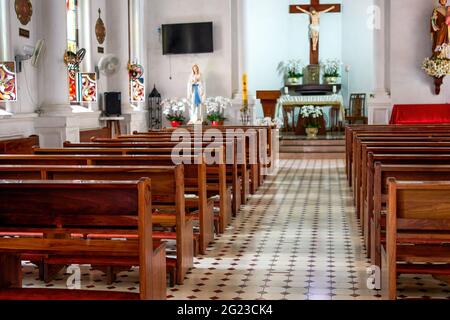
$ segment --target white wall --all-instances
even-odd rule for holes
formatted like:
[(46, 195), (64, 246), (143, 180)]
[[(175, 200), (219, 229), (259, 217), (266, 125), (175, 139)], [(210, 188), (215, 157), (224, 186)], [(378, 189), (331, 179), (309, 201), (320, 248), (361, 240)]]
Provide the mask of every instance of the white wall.
[[(374, 66), (374, 56), (373, 58), (374, 42), (373, 31), (368, 28), (368, 8), (373, 5), (373, 0), (343, 0), (342, 25), (342, 59), (344, 66), (342, 81), (343, 87), (343, 93), (346, 103), (348, 103), (350, 93), (369, 93), (373, 91), (374, 87), (374, 76), (373, 72)], [(345, 72), (345, 66), (350, 66), (350, 73)]]
[[(309, 17), (305, 14), (289, 14), (289, 4), (308, 4), (310, 0), (246, 0), (244, 10), (245, 22), (246, 64), (249, 76), (249, 89), (252, 94), (257, 90), (264, 90), (277, 89), (283, 87), (283, 77), (277, 73), (277, 67), (280, 62), (291, 59), (301, 59), (305, 65), (309, 64)], [(320, 59), (342, 59), (342, 14), (332, 13), (323, 14), (321, 20)], [(339, 0), (332, 3), (343, 3)]]
[[(152, 89), (154, 83), (164, 97), (185, 97), (187, 84), (193, 64), (198, 63), (205, 77), (207, 93), (210, 97), (219, 95), (231, 97), (232, 91), (232, 81), (231, 0), (225, 0), (148, 0), (146, 22), (146, 37), (148, 41), (148, 61), (149, 65), (146, 79), (148, 87)], [(214, 53), (178, 55), (162, 55), (162, 45), (160, 35), (158, 31), (162, 24), (200, 22), (206, 22), (212, 21), (214, 25)]]
[(393, 104), (450, 103), (450, 80), (447, 76), (445, 83), (441, 89), (441, 95), (438, 96), (434, 94), (434, 89), (433, 80), (421, 69), (421, 65), (425, 57), (431, 56), (431, 49), (432, 45), (429, 30), (430, 19), (436, 1), (410, 0), (391, 0), (391, 55), (390, 59), (391, 63), (390, 86), (392, 94)]

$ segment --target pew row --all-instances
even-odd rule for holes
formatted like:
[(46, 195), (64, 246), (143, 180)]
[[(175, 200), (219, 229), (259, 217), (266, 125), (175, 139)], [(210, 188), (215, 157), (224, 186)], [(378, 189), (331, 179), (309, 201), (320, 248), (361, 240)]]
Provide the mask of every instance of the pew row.
[[(0, 238), (0, 300), (120, 300), (149, 300), (166, 298), (165, 273), (165, 246), (161, 244), (155, 247), (152, 236), (151, 180), (143, 179), (135, 182), (91, 181), (70, 182), (62, 181), (26, 181), (4, 180), (0, 181), (0, 232), (37, 232), (54, 235), (72, 233), (88, 233), (103, 234), (112, 228), (126, 232), (134, 231), (139, 237), (134, 241), (88, 240), (80, 238), (54, 236), (36, 239), (20, 238)], [(38, 289), (22, 289), (22, 271), (21, 254), (55, 254), (72, 256), (75, 262), (77, 256), (81, 259), (88, 257), (103, 257), (112, 263), (117, 259), (129, 260), (139, 267), (140, 293), (91, 292), (72, 290)]]

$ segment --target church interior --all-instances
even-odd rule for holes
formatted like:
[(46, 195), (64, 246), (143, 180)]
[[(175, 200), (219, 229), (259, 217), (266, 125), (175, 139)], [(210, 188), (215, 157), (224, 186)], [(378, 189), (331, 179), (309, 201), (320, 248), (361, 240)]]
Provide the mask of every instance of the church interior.
[(450, 77), (450, 9), (448, 0), (0, 0), (0, 300), (172, 300), (185, 301), (328, 300), (450, 300)]

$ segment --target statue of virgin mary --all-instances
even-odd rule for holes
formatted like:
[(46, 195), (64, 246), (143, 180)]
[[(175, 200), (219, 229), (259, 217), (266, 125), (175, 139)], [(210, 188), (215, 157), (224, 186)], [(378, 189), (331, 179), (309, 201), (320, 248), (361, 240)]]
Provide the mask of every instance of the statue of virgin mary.
[(204, 116), (204, 103), (206, 99), (206, 91), (205, 84), (199, 67), (196, 63), (192, 68), (192, 73), (189, 80), (187, 87), (187, 95), (188, 99), (191, 103), (190, 115), (190, 119), (189, 124), (203, 124)]

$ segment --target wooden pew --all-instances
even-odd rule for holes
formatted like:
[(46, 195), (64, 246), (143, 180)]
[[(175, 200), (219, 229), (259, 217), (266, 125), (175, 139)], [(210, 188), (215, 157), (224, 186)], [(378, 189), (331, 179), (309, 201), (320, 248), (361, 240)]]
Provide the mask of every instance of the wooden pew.
[[(132, 181), (147, 177), (153, 181), (152, 198), (154, 213), (153, 224), (175, 227), (177, 232), (153, 232), (155, 240), (176, 240), (176, 260), (168, 259), (167, 263), (171, 276), (171, 283), (183, 284), (185, 275), (193, 265), (193, 226), (191, 217), (186, 217), (185, 208), (185, 201), (184, 170), (183, 166), (162, 167), (134, 166), (89, 166), (39, 165), (0, 165), (0, 179), (41, 180), (91, 180), (114, 181)], [(116, 236), (111, 238), (126, 238), (128, 234), (122, 235), (112, 232)], [(93, 260), (91, 264), (97, 265), (99, 263)], [(172, 278), (172, 271), (176, 278)], [(133, 265), (125, 265), (126, 268)]]
[[(227, 175), (227, 181), (231, 184), (233, 195), (232, 211), (235, 217), (239, 211), (241, 205), (246, 203), (250, 188), (249, 179), (250, 173), (247, 173), (245, 159), (240, 155), (244, 154), (245, 145), (245, 140), (236, 137), (232, 138), (223, 139), (216, 140), (209, 142), (207, 138), (202, 136), (201, 139), (205, 139), (209, 147), (215, 148), (223, 146), (225, 153), (225, 168)], [(124, 136), (122, 139), (114, 140), (94, 139), (94, 141), (113, 144), (122, 144), (122, 146), (128, 142), (138, 142), (143, 143), (154, 142), (170, 142), (174, 143), (173, 139), (177, 140), (180, 137), (173, 137), (172, 134), (163, 133), (153, 136), (147, 136), (141, 135), (137, 136), (131, 136), (130, 140)], [(210, 164), (207, 169), (214, 167), (215, 164)], [(189, 139), (197, 139), (197, 136), (191, 137), (188, 136)], [(206, 143), (202, 143), (203, 147)]]
[(385, 232), (385, 217), (383, 213), (387, 206), (388, 190), (387, 186), (390, 179), (395, 179), (401, 181), (414, 181), (418, 180), (425, 181), (450, 181), (450, 165), (428, 164), (410, 164), (406, 165), (398, 164), (384, 164), (379, 162), (375, 163), (374, 184), (373, 188), (374, 192), (373, 201), (374, 212), (370, 217), (370, 223), (371, 251), (371, 260), (373, 264), (381, 267), (381, 244), (383, 236), (382, 232)]
[(355, 138), (364, 135), (368, 135), (380, 137), (393, 135), (395, 133), (413, 137), (418, 135), (432, 132), (443, 135), (448, 134), (450, 126), (446, 125), (436, 125), (400, 126), (378, 126), (356, 125), (346, 127), (345, 135), (346, 143), (346, 170), (350, 186), (352, 186), (353, 174), (352, 169)]
[[(375, 163), (390, 164), (448, 164), (450, 160), (450, 153), (444, 154), (426, 154), (428, 153), (420, 154), (375, 154), (370, 151), (368, 158), (366, 179), (368, 196), (374, 194), (373, 188), (374, 186)], [(369, 224), (372, 215), (370, 214), (364, 219), (365, 223), (363, 224), (364, 230), (364, 236), (367, 248), (371, 248), (370, 224)], [(370, 208), (374, 205), (374, 201), (369, 201)], [(369, 209), (366, 211), (373, 214), (373, 209)], [(370, 258), (371, 253), (369, 249), (368, 254)]]
[[(147, 150), (154, 149), (153, 154), (157, 149), (159, 150), (171, 148), (203, 148), (207, 149), (216, 148), (222, 148), (226, 154), (233, 152), (229, 150), (230, 145), (233, 149), (232, 141), (227, 140), (225, 141), (205, 142), (197, 144), (189, 142), (186, 143), (170, 141), (160, 142), (123, 142), (116, 140), (106, 142), (76, 143), (64, 142), (64, 148), (72, 148), (84, 153), (86, 149), (97, 149), (102, 148), (111, 155), (115, 152), (111, 149), (115, 148), (124, 150), (123, 154), (140, 154), (148, 152), (137, 149), (145, 149)], [(246, 204), (250, 193), (256, 193), (256, 190), (250, 188), (250, 181), (258, 181), (257, 174), (257, 164), (253, 163), (249, 165), (249, 170), (246, 168), (248, 163), (247, 158), (243, 156), (246, 152), (246, 143), (244, 139), (238, 139), (236, 143), (235, 156), (239, 177), (240, 175), (242, 181), (241, 186), (241, 203)], [(44, 149), (39, 149), (39, 152), (43, 152)]]
[(33, 154), (33, 147), (39, 146), (39, 136), (33, 135), (27, 138), (12, 139), (4, 140), (0, 141), (0, 154)]
[[(42, 153), (39, 157), (34, 156), (28, 157), (24, 157), (0, 156), (0, 164), (19, 164), (48, 165), (54, 164), (59, 165), (104, 165), (108, 166), (137, 165), (156, 165), (169, 166), (173, 165), (173, 157), (166, 155), (149, 155), (121, 156), (122, 151), (115, 149), (110, 153), (101, 149), (96, 152), (83, 154), (82, 152), (65, 152), (73, 149), (36, 149), (35, 152)], [(214, 218), (211, 206), (208, 202), (207, 196), (206, 173), (206, 169), (205, 162), (196, 155), (191, 157), (176, 157), (181, 162), (192, 164), (185, 164), (184, 179), (186, 191), (190, 193), (196, 193), (199, 197), (198, 201), (194, 199), (189, 199), (185, 201), (187, 207), (193, 208), (198, 205), (199, 211), (200, 235), (199, 247), (201, 254), (205, 253), (208, 246), (214, 239)]]
[[(67, 299), (84, 300), (110, 300), (123, 299), (130, 300), (139, 299), (146, 300), (166, 298), (165, 275), (165, 249), (163, 244), (155, 248), (152, 238), (151, 179), (143, 179), (135, 182), (107, 182), (83, 181), (79, 182), (51, 181), (22, 181), (6, 180), (0, 181), (0, 232), (39, 232), (44, 234), (77, 233), (93, 233), (102, 234), (112, 229), (128, 232), (133, 231), (139, 236), (137, 241), (87, 240), (79, 238), (67, 238), (49, 237), (36, 239), (18, 238), (0, 238), (0, 300), (30, 299), (37, 300)], [(68, 290), (40, 289), (22, 289), (22, 271), (21, 254), (49, 254), (68, 255), (82, 260), (86, 257), (104, 257), (112, 262), (117, 259), (129, 260), (140, 267), (140, 293), (91, 292)]]
[(389, 193), (387, 221), (386, 244), (383, 248), (383, 282), (384, 296), (389, 299), (397, 299), (397, 275), (402, 274), (423, 274), (450, 275), (450, 258), (448, 244), (450, 240), (450, 181), (440, 182), (410, 181), (406, 182), (389, 179)]
[(389, 145), (382, 142), (369, 144), (367, 143), (362, 143), (361, 159), (358, 159), (356, 162), (359, 167), (356, 174), (354, 196), (358, 215), (363, 218), (366, 210), (365, 203), (367, 203), (367, 182), (366, 178), (367, 162), (367, 157), (370, 152), (374, 153), (385, 154), (395, 153), (402, 154), (420, 154), (427, 153), (431, 154), (446, 153), (450, 150), (450, 142), (431, 142), (425, 141), (420, 143), (399, 142), (393, 143)]

